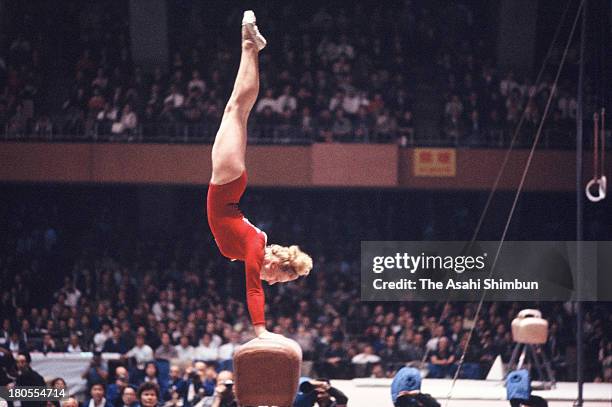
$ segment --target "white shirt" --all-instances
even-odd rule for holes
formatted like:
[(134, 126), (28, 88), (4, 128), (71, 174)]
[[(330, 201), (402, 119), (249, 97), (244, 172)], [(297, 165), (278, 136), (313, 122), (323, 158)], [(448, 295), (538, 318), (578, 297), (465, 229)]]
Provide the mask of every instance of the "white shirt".
[(121, 122), (126, 129), (135, 129), (137, 125), (137, 117), (136, 113), (132, 112), (130, 112), (126, 114), (123, 114), (121, 118)]
[(219, 347), (219, 360), (227, 360), (232, 359), (234, 352), (238, 349), (240, 345), (229, 342)]
[(193, 358), (194, 348), (190, 345), (185, 348), (184, 349), (181, 345), (177, 345), (175, 348), (177, 351), (178, 356), (177, 357), (180, 361), (184, 362), (185, 361), (191, 361)]
[(204, 81), (200, 79), (193, 79), (189, 82), (188, 87), (188, 89), (195, 88), (201, 89), (199, 90), (202, 92), (204, 92), (206, 86)]
[(171, 94), (165, 98), (164, 103), (172, 102), (174, 107), (176, 108), (180, 108), (184, 103), (184, 96), (178, 93), (173, 93), (175, 94)]
[(146, 362), (153, 361), (154, 359), (154, 354), (152, 348), (146, 344), (141, 347), (135, 346), (129, 351), (126, 354), (127, 357), (134, 357), (136, 360), (138, 369), (143, 369)]
[(278, 113), (282, 113), (284, 110), (288, 108), (293, 111), (297, 108), (297, 103), (296, 98), (290, 95), (282, 95), (278, 97), (277, 102), (277, 108)]
[(90, 400), (88, 407), (101, 407), (105, 406), (106, 402), (106, 401), (105, 397), (103, 397), (100, 402), (99, 404), (96, 404), (94, 399), (93, 398), (91, 399)]
[(361, 105), (361, 101), (359, 97), (355, 96), (351, 97), (347, 96), (343, 99), (342, 104), (342, 106), (344, 110), (348, 113), (352, 114), (356, 114), (358, 110)]
[(373, 354), (369, 354), (361, 353), (352, 358), (352, 363), (355, 364), (359, 364), (376, 363), (380, 361), (382, 359), (378, 356)]
[(65, 291), (66, 298), (65, 303), (65, 305), (71, 307), (75, 307), (78, 303), (79, 300), (81, 296), (81, 292), (77, 289), (75, 287), (74, 291), (70, 292), (69, 291)]
[(110, 332), (106, 333), (102, 331), (94, 335), (93, 341), (95, 346), (95, 350), (101, 351), (106, 340), (110, 338), (112, 336), (112, 332)]
[(265, 98), (261, 98), (256, 107), (256, 112), (259, 113), (263, 111), (266, 107), (270, 107), (273, 111), (278, 112), (278, 105), (277, 100), (276, 100), (272, 98), (267, 98), (263, 97)]
[(219, 351), (218, 347), (213, 347), (212, 344), (208, 346), (201, 345), (194, 349), (194, 359), (206, 361), (210, 361), (217, 360), (219, 355), (218, 351)]
[(80, 345), (78, 345), (75, 347), (71, 344), (69, 344), (67, 348), (67, 352), (70, 353), (78, 353), (82, 352)]

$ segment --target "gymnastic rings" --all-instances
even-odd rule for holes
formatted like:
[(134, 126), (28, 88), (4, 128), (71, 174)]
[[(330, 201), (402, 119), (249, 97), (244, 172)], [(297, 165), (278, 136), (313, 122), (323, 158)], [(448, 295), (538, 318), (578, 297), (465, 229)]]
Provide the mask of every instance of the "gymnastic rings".
[[(598, 202), (606, 198), (607, 188), (607, 180), (605, 175), (600, 177), (591, 179), (587, 184), (585, 191), (587, 198), (592, 202)], [(591, 191), (596, 184), (597, 186), (597, 195), (593, 195)]]
[[(585, 193), (590, 202), (598, 202), (606, 198), (607, 192), (607, 179), (604, 173), (604, 168), (606, 150), (605, 145), (605, 109), (602, 107), (600, 117), (596, 111), (594, 114), (594, 138), (593, 151), (594, 155), (593, 160), (593, 178), (586, 184)], [(595, 186), (597, 193), (593, 194), (592, 192)], [(600, 133), (599, 124), (601, 118), (601, 131)], [(601, 153), (599, 149), (601, 143)]]

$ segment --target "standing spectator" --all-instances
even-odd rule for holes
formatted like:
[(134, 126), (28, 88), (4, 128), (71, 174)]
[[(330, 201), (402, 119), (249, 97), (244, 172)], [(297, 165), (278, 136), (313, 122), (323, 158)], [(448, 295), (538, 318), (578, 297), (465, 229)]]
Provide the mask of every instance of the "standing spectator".
[(86, 371), (80, 376), (87, 381), (87, 387), (90, 388), (94, 383), (101, 382), (105, 382), (108, 376), (108, 369), (105, 361), (102, 359), (100, 351), (94, 351), (92, 359)]

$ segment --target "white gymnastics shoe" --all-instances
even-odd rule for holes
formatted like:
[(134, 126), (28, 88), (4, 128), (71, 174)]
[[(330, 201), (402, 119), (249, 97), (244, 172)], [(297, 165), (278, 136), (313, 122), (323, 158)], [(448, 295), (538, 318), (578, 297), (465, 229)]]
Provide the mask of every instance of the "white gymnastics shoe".
[(253, 41), (259, 50), (261, 50), (266, 47), (267, 43), (266, 39), (260, 33), (256, 24), (256, 18), (254, 13), (251, 9), (244, 12), (242, 23), (243, 30), (242, 34), (243, 40), (249, 40)]

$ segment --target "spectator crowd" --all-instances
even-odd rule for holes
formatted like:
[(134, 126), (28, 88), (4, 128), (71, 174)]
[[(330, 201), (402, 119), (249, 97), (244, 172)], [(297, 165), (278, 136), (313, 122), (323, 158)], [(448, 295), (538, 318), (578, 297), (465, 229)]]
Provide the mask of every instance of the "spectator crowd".
[[(117, 189), (114, 194), (92, 191), (15, 195), (1, 206), (4, 235), (0, 260), (0, 347), (18, 357), (22, 353), (93, 352), (92, 362), (83, 375), (91, 390), (105, 395), (106, 401), (116, 406), (133, 399), (134, 392), (144, 383), (156, 383), (164, 402), (192, 404), (214, 395), (214, 388), (232, 371), (232, 354), (253, 335), (244, 300), (244, 278), (242, 266), (227, 261), (218, 254), (199, 206), (182, 211), (169, 227), (153, 232), (139, 231), (137, 209), (126, 190)], [(430, 226), (416, 225), (412, 228), (384, 219), (401, 219), (403, 194), (372, 204), (372, 193), (356, 192), (339, 200), (335, 193), (296, 192), (293, 198), (282, 192), (250, 191), (244, 206), (245, 212), (276, 241), (298, 243), (314, 256), (316, 268), (310, 277), (291, 283), (267, 287), (267, 329), (297, 340), (304, 351), (304, 367), (311, 377), (343, 378), (362, 377), (388, 377), (407, 362), (424, 367), (430, 377), (449, 377), (455, 373), (470, 328), (475, 331), (459, 377), (483, 379), (497, 356), (507, 363), (513, 348), (509, 324), (525, 303), (487, 303), (477, 318), (474, 303), (368, 303), (359, 301), (359, 240), (393, 238), (422, 239)], [(574, 308), (571, 303), (537, 303), (550, 324), (550, 337), (546, 349), (558, 380), (575, 380)], [(586, 381), (611, 381), (610, 303), (586, 303), (585, 334)], [(456, 218), (440, 228), (449, 236), (461, 222)], [(204, 202), (199, 194), (180, 198), (187, 202)], [(100, 356), (108, 352), (120, 355), (117, 361), (107, 361)]]
[[(548, 69), (539, 84), (496, 69), (491, 45), (477, 35), (478, 5), (410, 0), (384, 5), (366, 2), (352, 7), (321, 6), (308, 11), (293, 3), (278, 3), (279, 15), (272, 15), (271, 8), (258, 11), (263, 30), (270, 39), (270, 45), (261, 55), (261, 93), (250, 122), (250, 138), (256, 142), (301, 143), (339, 141), (362, 142), (391, 142), (407, 145), (416, 142), (498, 146), (507, 144), (524, 112), (525, 117), (519, 142), (529, 143), (537, 127), (552, 84)], [(238, 30), (218, 29), (218, 25), (237, 27), (241, 10), (231, 9), (220, 22), (210, 23), (210, 14), (193, 12), (182, 21), (178, 5), (169, 7), (170, 22), (182, 28), (169, 27), (169, 64), (143, 67), (132, 62), (127, 5), (101, 1), (93, 11), (83, 6), (79, 37), (65, 53), (72, 65), (65, 80), (71, 87), (62, 106), (43, 106), (35, 111), (33, 101), (41, 90), (44, 70), (40, 60), (42, 41), (16, 35), (0, 55), (0, 129), (10, 137), (34, 136), (121, 140), (212, 141), (234, 80), (239, 55)], [(560, 147), (569, 144), (576, 108), (572, 85), (566, 81), (556, 90), (547, 140)], [(438, 107), (422, 115), (440, 116), (433, 139), (424, 139), (415, 132), (417, 122), (428, 118), (415, 116), (415, 105), (433, 103)]]

